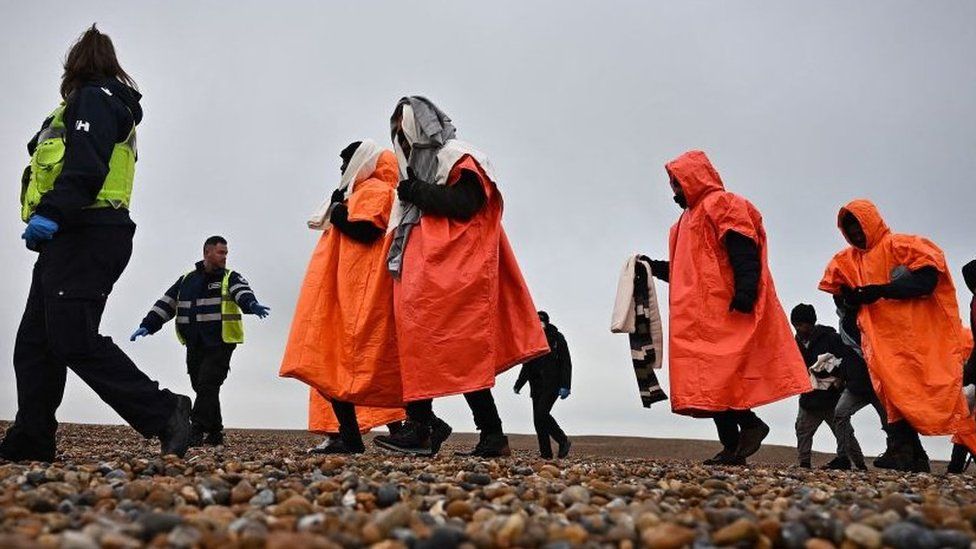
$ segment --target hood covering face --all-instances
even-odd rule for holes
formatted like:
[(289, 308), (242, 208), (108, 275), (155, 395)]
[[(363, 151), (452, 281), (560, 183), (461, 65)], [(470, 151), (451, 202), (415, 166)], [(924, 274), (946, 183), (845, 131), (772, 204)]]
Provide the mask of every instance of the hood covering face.
[(724, 185), (718, 173), (714, 168), (704, 152), (699, 150), (693, 150), (685, 153), (666, 164), (667, 173), (678, 182), (685, 196), (689, 209), (695, 207), (706, 195), (716, 191), (725, 191)]
[[(399, 122), (411, 150), (408, 159), (396, 136), (397, 130), (397, 116), (391, 117), (391, 133), (399, 167), (401, 180), (407, 179), (408, 167), (421, 180), (431, 183), (444, 183), (437, 180), (439, 164), (438, 154), (447, 142), (454, 139), (456, 130), (449, 117), (428, 99), (420, 96), (403, 97), (398, 103), (394, 112), (400, 111)], [(399, 278), (402, 268), (403, 255), (411, 229), (421, 219), (421, 210), (414, 205), (401, 203), (397, 196), (393, 206), (394, 213), (393, 218), (396, 222), (395, 233), (388, 257), (388, 269), (395, 278)]]
[(885, 222), (877, 208), (871, 201), (864, 199), (857, 199), (849, 203), (840, 209), (837, 220), (838, 226), (848, 243), (855, 247), (843, 228), (843, 219), (848, 212), (858, 221), (866, 238), (866, 249), (870, 249), (877, 245), (886, 235), (890, 234), (891, 230)]
[[(342, 174), (338, 188), (345, 191), (344, 197), (347, 201), (354, 191), (355, 185), (369, 178), (376, 169), (378, 159), (384, 150), (381, 146), (371, 139), (364, 139), (356, 149), (351, 158), (344, 173)], [(328, 231), (331, 226), (329, 219), (336, 204), (331, 202), (331, 195), (329, 195), (307, 222), (309, 229)]]

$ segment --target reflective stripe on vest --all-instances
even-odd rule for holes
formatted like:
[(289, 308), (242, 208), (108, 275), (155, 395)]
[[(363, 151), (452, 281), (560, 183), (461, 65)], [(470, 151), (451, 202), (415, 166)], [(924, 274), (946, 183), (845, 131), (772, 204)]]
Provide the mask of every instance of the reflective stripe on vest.
[[(65, 104), (63, 103), (49, 115), (51, 123), (39, 133), (35, 151), (31, 158), (29, 179), (22, 191), (22, 205), (21, 216), (23, 221), (27, 221), (34, 212), (44, 194), (52, 189), (63, 168), (66, 130), (63, 119)], [(101, 189), (93, 203), (87, 208), (129, 208), (137, 156), (135, 123), (126, 139), (114, 146), (109, 162), (109, 170)]]
[[(205, 298), (197, 300), (197, 305), (216, 305), (215, 300), (219, 299), (221, 307), (221, 313), (199, 314), (195, 316), (194, 321), (201, 322), (220, 321), (222, 338), (224, 343), (233, 344), (243, 344), (244, 336), (243, 317), (242, 312), (230, 293), (229, 282), (233, 271), (226, 270), (221, 285), (221, 298)], [(177, 324), (190, 324), (189, 310), (185, 315), (180, 315), (181, 310), (177, 309)], [(192, 302), (180, 300), (177, 296), (179, 306), (185, 310), (191, 307)], [(176, 334), (181, 344), (187, 344), (177, 325)], [(192, 274), (196, 271), (192, 271), (183, 276), (180, 283), (181, 287), (187, 276)]]

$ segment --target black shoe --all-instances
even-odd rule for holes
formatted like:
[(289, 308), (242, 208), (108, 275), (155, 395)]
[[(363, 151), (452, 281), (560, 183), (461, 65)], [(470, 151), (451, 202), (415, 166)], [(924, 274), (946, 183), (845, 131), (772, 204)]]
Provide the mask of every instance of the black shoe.
[(492, 458), (501, 457), (511, 457), (511, 450), (509, 446), (508, 439), (504, 434), (499, 433), (486, 435), (484, 443), (478, 457)]
[(381, 448), (400, 453), (424, 456), (432, 456), (431, 435), (431, 428), (414, 421), (408, 420), (396, 434), (390, 435), (379, 435), (374, 438), (374, 442)]
[(204, 431), (194, 426), (191, 428), (191, 432), (189, 442), (189, 447), (200, 447), (204, 445), (205, 431)]
[(911, 472), (915, 464), (915, 458), (913, 448), (909, 445), (894, 442), (884, 454), (874, 461), (875, 467), (882, 469), (895, 470), (903, 472)]
[(224, 444), (224, 435), (223, 431), (216, 431), (208, 434), (203, 442), (206, 445), (215, 447), (220, 446)]
[(314, 454), (361, 454), (365, 452), (365, 446), (360, 442), (357, 446), (354, 442), (348, 444), (340, 438), (330, 438), (325, 439), (322, 443), (307, 452)]
[(403, 425), (403, 421), (396, 421), (386, 425), (388, 429), (390, 435), (394, 435), (399, 432)]
[(740, 434), (739, 445), (736, 451), (736, 456), (743, 459), (747, 458), (755, 454), (759, 450), (764, 439), (769, 435), (770, 427), (759, 419), (759, 423), (755, 426), (742, 429)]
[(570, 440), (567, 437), (563, 442), (559, 444), (557, 456), (561, 459), (567, 457), (570, 451), (572, 445)]
[[(473, 449), (465, 451), (466, 450), (461, 450), (455, 451), (454, 455), (460, 457), (473, 457), (481, 456), (483, 451), (487, 435), (482, 432), (479, 435), (479, 440)], [(552, 457), (550, 453), (549, 458)]]
[(822, 470), (840, 470), (849, 471), (851, 468), (851, 462), (847, 457), (839, 456), (833, 459), (829, 462), (821, 467)]
[(181, 458), (184, 457), (190, 445), (192, 427), (190, 420), (192, 402), (189, 397), (182, 395), (175, 395), (177, 400), (176, 405), (162, 433), (159, 434), (161, 454), (165, 455), (173, 454)]
[(725, 463), (729, 459), (734, 457), (734, 452), (730, 451), (726, 449), (724, 449), (714, 456), (703, 461), (703, 465), (719, 465)]
[(892, 455), (893, 441), (891, 436), (886, 436), (886, 450), (874, 460), (873, 464), (876, 468), (885, 469), (893, 469), (895, 464), (894, 459)]
[(812, 465), (811, 462), (807, 461), (803, 461), (799, 462), (799, 467), (805, 469), (812, 469)]
[(855, 470), (863, 472), (868, 470), (863, 458), (861, 459), (853, 462), (853, 466)]
[(435, 418), (431, 428), (430, 438), (431, 456), (436, 455), (439, 451), (442, 445), (452, 433), (452, 427), (448, 424), (439, 418)]
[(926, 452), (920, 446), (915, 449), (911, 466), (911, 472), (918, 473), (931, 473), (930, 461)]

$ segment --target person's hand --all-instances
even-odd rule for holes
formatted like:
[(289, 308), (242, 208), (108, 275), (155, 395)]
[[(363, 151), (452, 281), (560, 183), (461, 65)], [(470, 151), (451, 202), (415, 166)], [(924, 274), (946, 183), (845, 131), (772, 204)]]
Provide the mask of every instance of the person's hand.
[(136, 341), (136, 339), (140, 337), (144, 337), (149, 335), (149, 330), (144, 327), (139, 327), (130, 337), (130, 341)]
[(398, 196), (401, 201), (412, 202), (418, 186), (426, 184), (426, 182), (417, 177), (412, 168), (408, 167), (407, 170), (407, 179), (398, 182), (397, 191)]
[(669, 262), (662, 260), (650, 260), (649, 262), (651, 269), (652, 274), (655, 278), (664, 279), (669, 278)]
[(34, 251), (40, 243), (44, 241), (53, 239), (54, 234), (58, 231), (59, 227), (58, 223), (50, 219), (40, 215), (35, 214), (30, 219), (21, 237), (25, 241), (28, 248)]
[(269, 316), (271, 310), (270, 307), (265, 306), (259, 303), (255, 302), (251, 307), (251, 313), (263, 319)]
[(746, 314), (750, 314), (753, 312), (756, 300), (740, 292), (736, 292), (730, 304), (730, 311), (735, 311)]
[(558, 393), (560, 399), (565, 399), (569, 397), (571, 393), (569, 388), (560, 388)]
[(883, 297), (884, 285), (867, 285), (853, 289), (853, 297), (857, 304), (866, 305), (873, 304)]
[(345, 202), (345, 189), (338, 189), (334, 190), (331, 196), (331, 203), (341, 203)]

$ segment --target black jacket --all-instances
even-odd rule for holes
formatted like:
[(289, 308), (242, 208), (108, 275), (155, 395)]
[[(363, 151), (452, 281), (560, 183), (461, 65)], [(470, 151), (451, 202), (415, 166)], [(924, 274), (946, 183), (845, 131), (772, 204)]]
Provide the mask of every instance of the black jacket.
[[(204, 263), (199, 261), (192, 272), (180, 277), (155, 304), (140, 324), (152, 334), (160, 330), (163, 325), (172, 318), (177, 317), (177, 329), (185, 341), (187, 346), (215, 346), (223, 343), (222, 330), (222, 323), (218, 316), (221, 311), (221, 285), (226, 272), (223, 268), (208, 273), (204, 269)], [(229, 281), (229, 292), (244, 314), (254, 314), (253, 306), (258, 302), (247, 281), (240, 273), (233, 271)]]
[(546, 324), (545, 331), (550, 350), (548, 354), (532, 360), (523, 365), (515, 385), (515, 390), (521, 390), (527, 381), (530, 386), (530, 397), (535, 398), (557, 394), (560, 388), (570, 389), (572, 368), (569, 350), (565, 338), (553, 324)]
[(870, 399), (876, 396), (866, 363), (861, 354), (861, 336), (857, 321), (859, 307), (850, 307), (841, 296), (835, 296), (834, 301), (838, 308), (841, 329), (852, 339), (857, 348), (846, 346), (842, 370), (846, 389), (856, 395)]
[[(73, 225), (134, 225), (127, 210), (108, 208), (85, 209), (95, 201), (109, 171), (109, 160), (116, 144), (126, 140), (133, 126), (141, 122), (143, 113), (139, 103), (142, 95), (114, 78), (87, 83), (68, 96), (63, 117), (66, 132), (64, 157), (62, 171), (51, 190), (43, 195), (35, 213), (54, 220), (63, 227)], [(28, 144), (29, 155), (34, 153), (39, 133)], [(49, 118), (42, 126), (42, 130), (50, 124)]]
[(400, 182), (405, 188), (399, 191), (400, 197), (418, 206), (423, 213), (446, 217), (463, 221), (469, 220), (485, 205), (487, 198), (477, 174), (466, 169), (461, 171), (458, 181), (450, 185), (439, 185), (411, 179)]
[[(803, 343), (798, 336), (796, 340), (800, 351), (808, 368), (814, 365), (822, 354), (829, 353), (842, 360), (841, 370), (847, 360), (847, 349), (836, 330), (828, 326), (816, 325), (810, 339), (807, 343)], [(800, 395), (800, 407), (809, 410), (819, 410), (832, 409), (836, 404), (841, 392), (840, 387), (823, 390), (814, 390)], [(817, 377), (843, 377), (841, 371), (835, 371), (835, 373), (812, 373)]]

